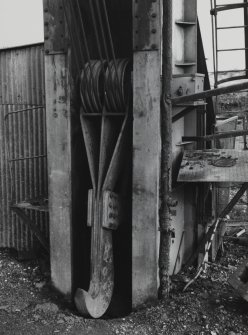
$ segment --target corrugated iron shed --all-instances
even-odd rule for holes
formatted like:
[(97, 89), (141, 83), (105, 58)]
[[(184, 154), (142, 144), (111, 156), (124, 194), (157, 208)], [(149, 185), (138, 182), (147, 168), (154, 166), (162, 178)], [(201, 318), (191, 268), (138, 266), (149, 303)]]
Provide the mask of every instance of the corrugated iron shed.
[[(0, 50), (0, 247), (6, 247), (15, 248), (19, 250), (26, 250), (32, 247), (35, 240), (27, 227), (10, 210), (9, 206), (12, 201), (19, 201), (30, 198), (36, 198), (47, 194), (47, 164), (46, 157), (42, 157), (38, 159), (21, 159), (24, 157), (40, 155), (46, 156), (46, 142), (45, 109), (40, 108), (19, 113), (11, 113), (15, 111), (38, 106), (44, 106), (45, 102), (44, 91), (44, 51), (43, 44)], [(46, 214), (33, 211), (31, 215), (43, 231), (48, 235), (48, 219)], [(10, 173), (10, 164), (8, 163), (11, 158), (12, 173)]]

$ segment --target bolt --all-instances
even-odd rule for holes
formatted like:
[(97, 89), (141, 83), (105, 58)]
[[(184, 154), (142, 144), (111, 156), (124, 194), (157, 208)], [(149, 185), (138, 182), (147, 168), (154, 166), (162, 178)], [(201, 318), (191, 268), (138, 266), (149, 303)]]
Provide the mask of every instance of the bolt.
[(54, 112), (53, 114), (54, 118), (57, 118), (58, 117), (58, 113)]
[(151, 16), (152, 18), (156, 18), (157, 16), (156, 12), (155, 14), (154, 12)]
[(48, 8), (44, 8), (44, 12), (48, 12)]
[(151, 33), (155, 34), (157, 31), (155, 28), (151, 30)]

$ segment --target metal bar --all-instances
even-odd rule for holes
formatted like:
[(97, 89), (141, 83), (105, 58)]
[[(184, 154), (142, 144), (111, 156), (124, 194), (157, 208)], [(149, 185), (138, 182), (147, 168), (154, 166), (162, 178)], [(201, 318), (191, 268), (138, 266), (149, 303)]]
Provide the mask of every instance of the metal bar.
[(243, 25), (241, 26), (227, 26), (217, 27), (217, 30), (230, 29), (235, 29), (244, 28), (248, 27), (248, 25)]
[(201, 92), (188, 95), (174, 98), (172, 98), (172, 104), (175, 105), (180, 103), (180, 104), (197, 100), (204, 99), (214, 96), (240, 91), (246, 89), (248, 89), (248, 81), (244, 83), (236, 84), (225, 87), (218, 88)]
[[(215, 41), (215, 50), (214, 48), (215, 56), (216, 67), (215, 80), (214, 87), (217, 88), (218, 74), (218, 66), (219, 62), (217, 48), (218, 50), (218, 36), (217, 29), (216, 29), (218, 25), (217, 24), (217, 16), (216, 14), (213, 18), (214, 22)], [(217, 98), (215, 101), (215, 110), (217, 110)], [(214, 0), (214, 8), (216, 8), (216, 0)]]
[(5, 121), (7, 117), (12, 114), (24, 112), (30, 110), (34, 110), (43, 108), (44, 110), (45, 106), (34, 106), (36, 107), (31, 107), (27, 108), (14, 111), (10, 112), (8, 112), (5, 116)]
[(230, 49), (218, 49), (217, 52), (221, 52), (232, 51), (236, 51), (247, 50), (248, 48), (234, 48)]
[(173, 24), (172, 19), (172, 0), (163, 0), (163, 12), (162, 57), (162, 86), (161, 109), (161, 142), (162, 146), (161, 157), (161, 179), (160, 186), (161, 204), (159, 216), (160, 232), (159, 268), (159, 277), (160, 281), (159, 294), (160, 298), (164, 298), (168, 295), (170, 288), (169, 270), (170, 258), (171, 228), (170, 200), (172, 188), (171, 181), (172, 149), (172, 114), (171, 93), (172, 71), (172, 28)]
[(241, 136), (247, 135), (248, 134), (248, 130), (235, 130), (231, 131), (223, 133), (219, 133), (211, 135), (201, 136), (184, 136), (182, 137), (182, 141), (194, 141), (199, 142), (210, 141), (218, 139), (229, 138)]
[(178, 250), (175, 262), (173, 271), (172, 275), (176, 274), (175, 273), (178, 260), (180, 253), (181, 247), (185, 232), (185, 230), (183, 230), (180, 241)]
[(218, 73), (228, 73), (226, 72), (230, 73), (228, 72), (232, 73), (230, 72), (235, 73), (242, 72), (246, 72), (248, 69), (244, 69), (240, 70), (226, 70), (218, 71)]
[[(216, 59), (215, 48), (216, 50), (215, 41), (215, 31), (214, 27), (215, 29), (214, 22), (214, 16), (211, 16), (211, 26), (212, 30), (211, 28), (212, 36), (212, 44), (213, 60), (213, 64), (214, 76), (215, 84), (217, 81), (217, 77), (218, 73), (216, 67)], [(213, 11), (213, 0), (210, 0), (211, 11), (212, 9)]]
[(245, 75), (241, 76), (235, 76), (226, 78), (218, 81), (217, 84), (221, 84), (229, 81), (242, 80), (247, 79), (247, 76)]
[(215, 226), (216, 223), (221, 221), (225, 218), (225, 216), (229, 214), (229, 213), (248, 188), (248, 183), (244, 183), (231, 200), (223, 210), (215, 222), (209, 229), (197, 247), (195, 251), (188, 261), (187, 260), (186, 265), (187, 267), (193, 264), (193, 263), (197, 257), (198, 254), (202, 248), (210, 238), (214, 230)]
[(176, 122), (177, 121), (188, 114), (190, 112), (195, 108), (192, 106), (185, 108), (184, 110), (180, 112), (173, 116), (172, 117), (172, 123)]
[(242, 8), (246, 8), (248, 7), (248, 3), (238, 3), (236, 4), (232, 4), (216, 5), (216, 7), (212, 10), (210, 10), (210, 14), (216, 16), (217, 14), (217, 12), (228, 10)]
[[(244, 28), (245, 46), (248, 50), (248, 10), (247, 8), (248, 7), (244, 8), (244, 22), (245, 26)], [(248, 68), (248, 53), (246, 50), (245, 52), (245, 60), (246, 68)], [(244, 0), (244, 2), (247, 6), (248, 4), (247, 0)], [(246, 76), (248, 77), (248, 69), (246, 72)]]

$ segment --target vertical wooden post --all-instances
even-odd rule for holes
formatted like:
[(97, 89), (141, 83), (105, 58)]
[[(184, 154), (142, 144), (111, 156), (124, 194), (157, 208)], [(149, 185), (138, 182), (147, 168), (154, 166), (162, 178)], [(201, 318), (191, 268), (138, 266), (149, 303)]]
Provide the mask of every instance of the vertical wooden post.
[(70, 296), (72, 288), (72, 257), (71, 234), (72, 227), (71, 216), (71, 131), (70, 108), (70, 98), (68, 60), (66, 52), (64, 18), (63, 13), (62, 0), (44, 0), (45, 47), (45, 81), (46, 103), (47, 146), (48, 152), (49, 199), (50, 245), (51, 278), (54, 287), (64, 294)]
[(133, 197), (132, 220), (133, 227), (132, 240), (132, 301), (133, 307), (137, 307), (142, 304), (150, 300), (157, 299), (158, 280), (158, 242), (159, 200), (160, 156), (161, 149), (160, 138), (160, 96), (161, 56), (160, 47), (161, 43), (160, 1), (143, 0), (142, 2), (133, 1), (134, 27), (134, 60), (133, 81), (134, 93), (133, 116)]

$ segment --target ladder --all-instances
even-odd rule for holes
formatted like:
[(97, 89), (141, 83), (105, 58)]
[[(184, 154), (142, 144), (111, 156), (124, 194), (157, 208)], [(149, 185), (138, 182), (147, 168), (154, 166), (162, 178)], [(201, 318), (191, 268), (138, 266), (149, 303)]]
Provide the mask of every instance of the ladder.
[[(214, 83), (215, 89), (220, 84), (230, 81), (237, 80), (248, 79), (248, 17), (248, 0), (244, 0), (243, 2), (239, 2), (227, 4), (219, 4), (217, 0), (210, 0), (211, 4), (211, 9), (210, 13), (212, 17), (213, 51), (214, 78)], [(231, 52), (234, 51), (243, 51), (245, 54), (245, 69), (241, 70), (237, 70), (233, 69), (223, 71), (219, 71), (219, 57), (220, 53), (227, 52)], [(222, 30), (232, 30), (235, 29), (243, 29), (245, 38), (245, 44), (243, 48), (229, 48), (219, 49), (219, 32)], [(218, 15), (226, 11), (238, 9), (243, 7), (244, 13), (244, 25), (220, 26), (218, 24)], [(219, 75), (226, 72), (232, 73), (236, 73), (238, 74), (228, 78), (220, 79)], [(245, 73), (241, 75), (240, 73)]]

